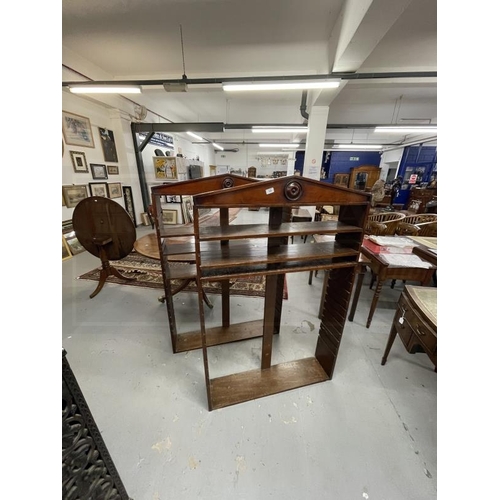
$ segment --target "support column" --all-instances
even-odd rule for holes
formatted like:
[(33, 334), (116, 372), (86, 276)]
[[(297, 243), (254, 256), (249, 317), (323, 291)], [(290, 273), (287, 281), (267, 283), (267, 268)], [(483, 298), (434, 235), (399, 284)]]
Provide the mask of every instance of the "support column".
[[(306, 142), (306, 147), (304, 159), (303, 176), (316, 180), (320, 180), (322, 162), (329, 110), (329, 106), (313, 106), (309, 114), (308, 123), (308, 132)], [(308, 209), (314, 221), (315, 210), (314, 207), (302, 207)]]

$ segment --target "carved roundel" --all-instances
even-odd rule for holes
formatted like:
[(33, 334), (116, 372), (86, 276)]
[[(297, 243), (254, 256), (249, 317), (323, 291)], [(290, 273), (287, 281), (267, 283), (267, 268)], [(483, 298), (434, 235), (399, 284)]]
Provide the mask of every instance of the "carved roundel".
[(291, 201), (295, 201), (299, 199), (302, 195), (303, 194), (303, 190), (302, 186), (299, 182), (294, 180), (295, 181), (289, 181), (285, 186), (284, 190), (284, 194), (287, 199)]
[(223, 188), (228, 188), (233, 187), (234, 183), (234, 180), (231, 178), (225, 178), (222, 184)]

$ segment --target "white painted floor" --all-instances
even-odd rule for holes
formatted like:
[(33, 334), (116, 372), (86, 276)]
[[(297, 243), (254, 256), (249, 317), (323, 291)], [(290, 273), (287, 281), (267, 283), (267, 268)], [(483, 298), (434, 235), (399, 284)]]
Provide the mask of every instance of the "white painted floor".
[[(62, 345), (129, 495), (135, 500), (258, 500), (263, 499), (368, 500), (429, 500), (437, 498), (436, 441), (437, 373), (425, 354), (408, 355), (398, 337), (385, 366), (380, 363), (402, 286), (399, 281), (394, 289), (384, 288), (370, 328), (364, 328), (372, 295), (366, 277), (355, 319), (346, 324), (333, 380), (210, 412), (208, 412), (201, 350), (173, 355), (165, 306), (157, 301), (161, 291), (107, 283), (95, 299), (88, 299), (97, 282), (77, 280), (77, 276), (100, 265), (100, 261), (86, 251), (63, 263)], [(284, 301), (281, 334), (274, 340), (273, 363), (313, 355), (319, 326), (318, 311), (323, 278), (321, 271), (308, 286), (308, 273), (287, 274), (289, 299)], [(260, 340), (256, 339), (210, 349), (211, 376), (259, 367)], [(192, 331), (198, 323), (197, 294), (183, 292), (174, 298), (179, 332)], [(233, 297), (231, 313), (233, 323), (262, 317), (264, 298)], [(207, 327), (220, 320), (220, 297), (212, 294), (213, 310), (206, 309)], [(236, 221), (254, 221), (267, 216), (267, 211), (251, 212), (242, 209)], [(137, 230), (138, 237), (153, 230), (140, 225)]]

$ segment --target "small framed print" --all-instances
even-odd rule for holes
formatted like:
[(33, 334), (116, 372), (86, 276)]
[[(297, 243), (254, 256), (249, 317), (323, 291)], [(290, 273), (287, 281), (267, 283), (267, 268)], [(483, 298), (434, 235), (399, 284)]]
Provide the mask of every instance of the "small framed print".
[(177, 210), (162, 209), (162, 220), (163, 224), (177, 224)]
[(91, 196), (95, 196), (106, 197), (107, 199), (107, 183), (89, 183), (90, 192)]
[(119, 173), (119, 168), (118, 166), (114, 166), (108, 165), (107, 168), (108, 175), (118, 175)]
[(181, 203), (181, 196), (179, 195), (166, 195), (165, 197), (166, 203)]
[(63, 261), (71, 258), (72, 256), (69, 246), (64, 237), (63, 235), (62, 237), (62, 259)]
[(135, 215), (133, 194), (131, 186), (122, 186), (125, 206), (126, 211), (127, 211), (131, 218), (133, 222), (135, 227), (137, 227), (137, 220)]
[(91, 124), (89, 118), (64, 111), (62, 113), (62, 127), (64, 139), (67, 145), (81, 146), (93, 148), (95, 147), (92, 133)]
[(89, 171), (86, 160), (85, 153), (83, 152), (74, 151), (70, 151), (70, 154), (74, 172), (79, 173), (88, 173)]
[(106, 165), (102, 164), (92, 164), (91, 162), (90, 166), (92, 174), (93, 179), (99, 180), (100, 179), (108, 179), (108, 177)]
[(111, 199), (115, 198), (119, 198), (123, 196), (121, 185), (121, 183), (116, 182), (118, 183), (109, 183), (107, 184), (108, 190), (108, 197)]
[(183, 196), (181, 197), (182, 201), (182, 211), (184, 222), (185, 224), (190, 223), (192, 223), (194, 219), (193, 212), (193, 200), (192, 196), (188, 195), (190, 196)]
[(71, 208), (75, 207), (83, 199), (88, 197), (88, 191), (86, 185), (67, 185), (62, 187), (62, 193), (65, 204), (67, 208)]

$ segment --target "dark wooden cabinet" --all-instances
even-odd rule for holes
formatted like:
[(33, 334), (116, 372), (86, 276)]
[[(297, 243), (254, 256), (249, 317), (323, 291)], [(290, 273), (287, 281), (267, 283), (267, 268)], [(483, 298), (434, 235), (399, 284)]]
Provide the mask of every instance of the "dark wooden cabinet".
[(415, 187), (410, 190), (410, 195), (407, 207), (418, 206), (418, 207), (415, 213), (425, 213), (426, 205), (428, 203), (437, 197), (437, 189), (431, 188), (423, 188)]
[[(330, 379), (332, 377), (345, 322), (355, 271), (363, 238), (363, 231), (369, 208), (369, 195), (345, 188), (297, 176), (290, 176), (194, 196), (194, 222), (200, 319), (205, 376), (209, 410), (220, 408)], [(264, 306), (261, 363), (261, 368), (211, 379), (209, 372), (208, 350), (210, 346), (205, 323), (201, 291), (203, 281), (221, 281), (249, 275), (266, 275), (266, 292)], [(317, 270), (330, 271), (322, 311), (320, 329), (314, 356), (272, 365), (271, 361), (273, 336), (280, 331), (284, 273)], [(199, 223), (199, 211), (206, 208), (225, 210), (235, 206), (248, 208), (260, 206), (269, 208), (268, 224), (246, 224), (230, 225), (222, 219), (220, 226), (202, 227)], [(338, 221), (286, 222), (291, 219), (285, 215), (295, 206), (314, 207), (319, 204), (340, 205)], [(335, 235), (333, 241), (305, 245), (299, 237), (317, 233)], [(295, 237), (296, 244), (289, 244), (290, 237)]]
[(364, 165), (357, 167), (351, 168), (351, 172), (349, 178), (349, 188), (363, 191), (371, 189), (374, 183), (378, 180), (380, 176), (381, 168), (376, 166), (370, 165)]
[(349, 174), (347, 173), (338, 173), (334, 175), (334, 178), (333, 183), (341, 186), (348, 187), (349, 181)]
[(437, 365), (437, 287), (427, 287), (406, 285), (400, 297), (388, 340), (382, 361), (383, 366), (386, 362), (396, 335), (399, 335), (408, 353), (425, 352), (436, 367)]

